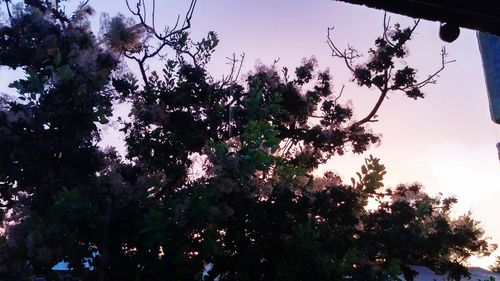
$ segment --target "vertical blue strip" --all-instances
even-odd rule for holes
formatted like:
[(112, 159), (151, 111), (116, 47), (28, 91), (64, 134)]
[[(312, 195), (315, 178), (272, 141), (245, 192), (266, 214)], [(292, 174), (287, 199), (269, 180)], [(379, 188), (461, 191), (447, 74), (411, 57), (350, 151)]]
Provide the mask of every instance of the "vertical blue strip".
[(485, 76), (489, 100), (491, 116), (493, 121), (500, 124), (500, 37), (481, 32), (477, 32), (478, 42), (483, 64), (483, 68)]

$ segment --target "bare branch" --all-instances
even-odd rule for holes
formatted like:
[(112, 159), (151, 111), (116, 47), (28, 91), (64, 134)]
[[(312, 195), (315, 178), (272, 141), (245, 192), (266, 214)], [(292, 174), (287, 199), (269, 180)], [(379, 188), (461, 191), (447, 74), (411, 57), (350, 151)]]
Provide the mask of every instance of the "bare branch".
[(238, 68), (238, 70), (236, 74), (235, 80), (239, 78), (241, 71), (242, 67), (245, 57), (246, 54), (244, 52), (240, 54), (240, 64)]
[(9, 1), (4, 1), (6, 6), (8, 16), (11, 21), (13, 17), (12, 16), (9, 4)]
[(156, 28), (155, 23), (155, 18), (156, 4), (156, 0), (152, 0), (152, 26), (154, 30)]
[(354, 73), (353, 60), (357, 58), (361, 57), (355, 49), (349, 46), (347, 50), (342, 51), (336, 46), (331, 37), (331, 32), (334, 28), (335, 27), (327, 28), (327, 43), (330, 48), (332, 51), (332, 56), (337, 57), (343, 59), (347, 67), (350, 71)]
[[(189, 56), (193, 62), (194, 65), (197, 66), (198, 66), (197, 59), (197, 57), (196, 57), (199, 52), (199, 50), (194, 53), (188, 50), (178, 50), (176, 51), (180, 54), (184, 54)], [(183, 57), (182, 60), (183, 61), (184, 61)]]
[(412, 28), (411, 29), (410, 36), (413, 35), (413, 34), (415, 30), (419, 24), (420, 23), (420, 19), (416, 19), (415, 21), (414, 19), (414, 24)]
[(387, 95), (388, 91), (389, 90), (384, 90), (386, 91), (382, 91), (380, 96), (375, 105), (367, 116), (353, 124), (359, 126), (369, 122), (375, 122), (377, 121), (371, 119), (376, 116), (376, 114)]
[(145, 28), (148, 28), (148, 25), (146, 24), (146, 20), (141, 12), (141, 1), (144, 1), (142, 0), (138, 0), (137, 5), (136, 3), (137, 15), (138, 16), (141, 23), (142, 24), (143, 24)]
[(436, 82), (435, 78), (439, 77), (439, 73), (443, 71), (446, 65), (447, 64), (455, 62), (455, 60), (447, 61), (446, 58), (448, 54), (445, 47), (443, 46), (441, 50), (441, 67), (426, 79), (422, 81), (415, 84), (416, 88), (421, 88), (428, 84), (433, 84)]
[(86, 6), (89, 2), (91, 0), (88, 0), (84, 1), (80, 3), (80, 7), (82, 7)]
[(236, 59), (236, 57), (234, 53), (233, 53), (232, 57), (225, 57), (229, 60), (226, 64), (231, 65), (231, 69), (229, 75), (227, 76), (223, 76), (222, 79), (221, 84), (221, 88), (225, 86), (233, 83), (236, 82), (239, 77), (245, 57), (245, 53), (241, 53), (239, 59)]
[(143, 18), (146, 19), (147, 19), (147, 8), (145, 2), (145, 0), (139, 0), (141, 1), (141, 5), (143, 8)]
[[(156, 1), (152, 0), (152, 10), (150, 14), (151, 19), (149, 20), (147, 8), (145, 0), (137, 0), (134, 8), (130, 2), (126, 0), (126, 4), (129, 11), (138, 18), (139, 22), (136, 26), (143, 28), (151, 38), (158, 40), (159, 44), (153, 48), (145, 47), (140, 54), (136, 55), (130, 53), (124, 52), (124, 56), (137, 62), (138, 63), (145, 88), (149, 88), (147, 77), (147, 72), (146, 61), (151, 58), (158, 56), (162, 57), (161, 52), (168, 46), (174, 47), (175, 43), (175, 36), (180, 34), (191, 27), (191, 21), (197, 1), (198, 0), (191, 0), (190, 5), (185, 15), (183, 23), (179, 28), (180, 15), (178, 15), (174, 27), (165, 27), (163, 33), (159, 33), (156, 29)], [(187, 50), (182, 50), (176, 49), (177, 53), (185, 54), (191, 57), (196, 65), (196, 57), (197, 53), (192, 53)], [(151, 21), (151, 25), (149, 25), (147, 21)]]
[(394, 45), (390, 39), (389, 40), (388, 32), (390, 29), (390, 17), (387, 17), (387, 12), (384, 12), (383, 27), (383, 31), (382, 36), (387, 43), (394, 47)]
[(338, 96), (334, 99), (335, 103), (337, 103), (337, 102), (340, 98), (342, 95), (345, 88), (345, 85), (343, 84), (340, 92)]
[(137, 16), (138, 14), (138, 12), (133, 10), (132, 9), (130, 5), (128, 0), (125, 0), (126, 4), (128, 9), (132, 14)]

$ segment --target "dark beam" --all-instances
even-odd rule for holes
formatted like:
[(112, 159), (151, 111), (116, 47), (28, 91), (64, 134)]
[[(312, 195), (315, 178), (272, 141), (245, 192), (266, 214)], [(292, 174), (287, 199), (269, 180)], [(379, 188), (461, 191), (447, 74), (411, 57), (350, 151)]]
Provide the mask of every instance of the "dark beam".
[(467, 28), (489, 33), (500, 36), (500, 0), (417, 0), (335, 0), (353, 4), (362, 5), (372, 8), (381, 9), (390, 12), (405, 15), (414, 18), (420, 18), (432, 21), (447, 22), (455, 24), (461, 27)]

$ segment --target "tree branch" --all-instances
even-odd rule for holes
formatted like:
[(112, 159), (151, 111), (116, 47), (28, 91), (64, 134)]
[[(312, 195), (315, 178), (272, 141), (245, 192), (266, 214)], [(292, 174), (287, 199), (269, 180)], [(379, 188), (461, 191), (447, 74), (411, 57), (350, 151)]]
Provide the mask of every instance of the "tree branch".
[[(131, 6), (129, 0), (126, 0), (127, 7), (130, 12), (139, 19), (139, 25), (143, 27), (147, 33), (160, 42), (158, 46), (154, 49), (144, 48), (141, 55), (136, 56), (130, 53), (124, 53), (125, 57), (133, 60), (138, 63), (145, 88), (149, 88), (150, 86), (147, 79), (147, 70), (145, 66), (147, 60), (161, 54), (160, 53), (165, 47), (169, 46), (173, 47), (175, 44), (175, 40), (172, 40), (175, 36), (187, 30), (191, 27), (191, 21), (197, 1), (198, 0), (192, 0), (188, 9), (185, 15), (183, 24), (179, 28), (179, 23), (180, 15), (178, 15), (175, 25), (172, 28), (166, 27), (164, 33), (157, 32), (155, 24), (155, 17), (156, 1), (152, 0), (151, 25), (147, 23), (148, 19), (147, 18), (148, 15), (145, 0), (137, 0), (134, 10)], [(184, 50), (176, 49), (177, 52), (189, 55), (196, 61), (195, 56), (188, 51)]]
[(84, 1), (80, 3), (80, 7), (82, 7), (86, 6), (89, 2), (91, 0), (88, 0)]
[(341, 97), (345, 88), (345, 84), (344, 86), (343, 84), (340, 92), (338, 96), (334, 99), (335, 101), (336, 104), (337, 102)]
[(352, 65), (354, 59), (361, 57), (357, 52), (356, 50), (351, 47), (343, 51), (339, 51), (341, 50), (336, 46), (331, 37), (331, 32), (334, 28), (335, 27), (327, 28), (327, 43), (330, 48), (332, 51), (332, 56), (337, 57), (343, 59), (347, 67), (350, 71), (354, 73), (354, 68)]
[(380, 96), (376, 103), (368, 115), (359, 121), (353, 124), (359, 126), (364, 124), (368, 122), (375, 122), (375, 121), (371, 119), (375, 116), (380, 107), (387, 95), (388, 91), (387, 89), (382, 91)]
[(6, 8), (9, 19), (12, 20), (13, 17), (12, 16), (9, 4), (9, 1), (5, 1)]
[[(415, 19), (413, 26), (402, 30), (398, 24), (393, 27), (390, 26), (390, 20), (384, 12), (383, 30), (382, 37), (379, 37), (376, 42), (377, 50), (369, 49), (373, 57), (359, 69), (357, 74), (357, 68), (353, 68), (353, 60), (361, 56), (350, 46), (342, 52), (333, 42), (330, 31), (334, 28), (328, 28), (327, 37), (327, 42), (332, 51), (332, 56), (341, 58), (352, 73), (355, 74), (355, 78), (361, 86), (365, 86), (369, 87), (373, 86), (377, 87), (380, 92), (380, 96), (369, 114), (354, 124), (358, 126), (370, 122), (375, 122), (374, 118), (390, 91), (399, 90), (406, 92), (410, 97), (414, 98), (421, 97), (421, 91), (414, 95), (407, 90), (419, 89), (430, 83), (435, 83), (435, 79), (450, 61), (446, 61), (447, 54), (444, 46), (441, 52), (441, 67), (427, 78), (422, 81), (418, 82), (414, 79), (415, 71), (411, 68), (398, 70), (393, 74), (395, 58), (404, 58), (407, 53), (404, 46), (411, 38), (420, 21)], [(390, 33), (395, 31), (395, 34)]]
[(455, 60), (447, 61), (446, 62), (446, 58), (448, 54), (445, 47), (443, 46), (441, 50), (441, 67), (436, 71), (432, 74), (426, 79), (420, 82), (417, 82), (415, 86), (419, 88), (421, 88), (426, 85), (429, 84), (433, 84), (436, 82), (434, 78), (436, 78), (439, 74), (439, 73), (443, 71), (446, 65), (447, 64), (455, 62)]
[[(223, 87), (232, 83), (236, 82), (236, 81), (239, 77), (245, 57), (245, 53), (240, 54), (240, 59), (236, 59), (236, 57), (234, 53), (233, 52), (232, 58), (228, 57), (227, 56), (228, 62), (227, 64), (231, 65), (231, 69), (229, 75), (225, 77), (223, 75), (222, 80), (221, 87)], [(238, 69), (236, 71), (236, 65), (238, 65)]]

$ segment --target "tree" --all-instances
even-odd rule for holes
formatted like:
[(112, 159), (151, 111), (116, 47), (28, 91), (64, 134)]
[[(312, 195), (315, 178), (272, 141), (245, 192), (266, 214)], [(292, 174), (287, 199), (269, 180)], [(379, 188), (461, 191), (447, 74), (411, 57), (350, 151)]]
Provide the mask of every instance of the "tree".
[[(56, 3), (29, 0), (19, 9), (8, 13), (8, 23), (0, 28), (0, 65), (23, 69), (27, 77), (11, 83), (18, 96), (2, 99), (0, 115), (0, 184), (3, 232), (0, 242), (0, 278), (8, 280), (30, 280), (34, 274), (58, 280), (51, 267), (59, 261), (66, 261), (70, 268), (68, 278), (94, 280), (342, 280), (396, 280), (401, 273), (409, 280), (415, 275), (408, 264), (425, 265), (456, 280), (468, 273), (462, 262), (471, 255), (488, 253), (489, 245), (476, 221), (468, 214), (456, 220), (450, 218), (449, 211), (456, 199), (427, 196), (418, 185), (402, 185), (394, 189), (383, 189), (384, 167), (377, 158), (370, 157), (349, 185), (331, 172), (315, 179), (312, 172), (334, 155), (341, 155), (348, 149), (360, 154), (380, 139), (366, 127), (367, 121), (352, 119), (354, 109), (340, 103), (332, 91), (331, 77), (327, 71), (318, 71), (314, 59), (306, 60), (292, 72), (287, 68), (259, 66), (243, 83), (239, 82), (238, 62), (234, 57), (232, 71), (224, 80), (216, 80), (207, 73), (205, 66), (218, 42), (217, 34), (210, 32), (199, 43), (190, 39), (188, 31), (196, 1), (192, 1), (182, 23), (159, 34), (154, 23), (154, 10), (147, 14), (143, 5), (126, 3), (139, 22), (121, 16), (103, 18), (103, 37), (95, 38), (90, 29), (87, 18), (93, 10), (84, 3), (70, 16), (66, 16)], [(412, 32), (396, 27), (389, 43), (385, 37), (377, 39), (376, 45), (385, 51), (355, 73), (357, 81), (367, 86), (385, 78), (379, 86), (382, 92), (396, 89), (414, 92), (421, 88), (415, 83), (415, 70), (398, 70), (392, 78), (392, 59), (401, 57)], [(126, 137), (127, 154), (124, 160), (112, 149), (98, 149), (99, 123), (105, 124), (112, 113), (112, 103), (131, 103), (131, 120), (123, 120), (123, 131)], [(139, 80), (129, 73), (118, 71), (117, 65), (124, 58), (138, 64)], [(148, 62), (163, 57), (166, 66), (159, 72), (151, 71)], [(378, 200), (378, 208), (370, 211), (366, 207), (369, 200)], [(189, 174), (193, 169), (202, 170), (198, 178)]]
[[(57, 8), (44, 1), (26, 1), (26, 7), (10, 11), (10, 1), (4, 1), (9, 11), (8, 24), (0, 28), (0, 61), (2, 65), (22, 70), (26, 76), (10, 84), (18, 93), (17, 97), (2, 97), (0, 119), (0, 139), (2, 151), (0, 177), (2, 197), (2, 224), (5, 228), (6, 245), (2, 251), (2, 270), (14, 275), (11, 280), (22, 280), (21, 276), (31, 272), (48, 273), (55, 260), (72, 259), (67, 253), (72, 253), (78, 259), (92, 252), (81, 241), (91, 229), (72, 229), (70, 225), (51, 220), (54, 206), (61, 204), (70, 209), (74, 207), (56, 196), (77, 190), (90, 194), (96, 171), (104, 167), (102, 153), (96, 145), (99, 138), (98, 123), (107, 123), (107, 117), (111, 115), (112, 91), (109, 86), (110, 76), (118, 62), (112, 54), (98, 47), (87, 18), (93, 12), (89, 7), (81, 6), (70, 19)], [(81, 227), (89, 217), (82, 213), (78, 218), (73, 218)]]

